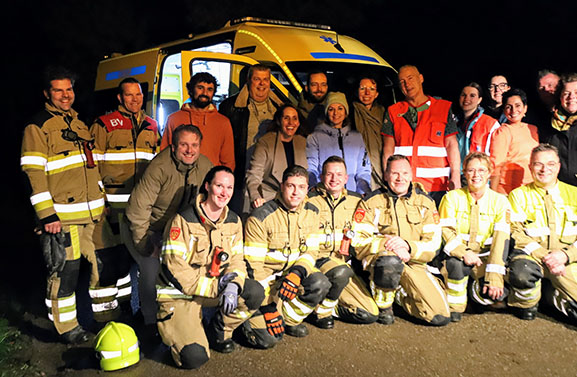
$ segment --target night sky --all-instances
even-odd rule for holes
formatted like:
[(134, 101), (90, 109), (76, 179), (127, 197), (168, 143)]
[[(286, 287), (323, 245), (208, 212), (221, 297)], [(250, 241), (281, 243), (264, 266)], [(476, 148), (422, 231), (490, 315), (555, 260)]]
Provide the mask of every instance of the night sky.
[[(3, 67), (8, 67), (4, 80), (10, 90), (4, 94), (9, 133), (4, 154), (8, 159), (9, 197), (3, 195), (5, 213), (1, 224), (5, 234), (14, 235), (3, 249), (3, 254), (22, 249), (22, 245), (36, 245), (32, 232), (32, 211), (19, 168), (19, 159), (22, 130), (28, 119), (43, 106), (40, 79), (45, 65), (53, 63), (67, 65), (81, 76), (76, 85), (76, 102), (74, 108), (82, 114), (93, 89), (97, 63), (103, 56), (112, 52), (126, 53), (141, 50), (161, 43), (220, 28), (230, 19), (246, 16), (272, 18), (330, 25), (338, 33), (351, 36), (368, 45), (395, 67), (410, 63), (418, 66), (425, 77), (425, 93), (456, 101), (462, 85), (475, 80), (485, 87), (490, 77), (496, 73), (505, 74), (512, 86), (526, 90), (529, 95), (529, 108), (535, 99), (535, 76), (540, 68), (549, 68), (561, 72), (577, 71), (577, 1), (439, 1), (430, 2), (362, 0), (272, 1), (209, 0), (199, 1), (106, 0), (92, 1), (71, 0), (32, 2), (8, 0), (3, 7), (4, 40)], [(3, 267), (11, 268), (9, 260)]]

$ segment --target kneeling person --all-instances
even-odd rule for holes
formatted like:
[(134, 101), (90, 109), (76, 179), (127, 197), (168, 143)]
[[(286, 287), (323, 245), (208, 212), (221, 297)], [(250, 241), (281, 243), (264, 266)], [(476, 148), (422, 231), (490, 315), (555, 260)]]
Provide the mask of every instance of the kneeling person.
[(242, 327), (249, 343), (258, 348), (271, 348), (280, 340), (285, 330), (288, 335), (302, 337), (308, 335), (308, 330), (302, 322), (326, 296), (331, 285), (326, 276), (314, 268), (318, 255), (320, 221), (318, 208), (306, 200), (308, 185), (308, 171), (302, 167), (297, 165), (288, 168), (284, 171), (280, 190), (275, 199), (267, 202), (252, 212), (245, 225), (245, 246), (244, 253), (249, 271), (264, 287), (266, 296), (260, 309)]
[(327, 276), (331, 284), (331, 288), (325, 298), (315, 310), (316, 316), (316, 325), (321, 328), (329, 329), (334, 327), (333, 310), (340, 319), (347, 322), (368, 324), (376, 321), (378, 317), (378, 308), (366, 286), (354, 273), (347, 263), (353, 255), (353, 251), (350, 246), (353, 236), (351, 223), (353, 214), (362, 198), (358, 193), (346, 190), (345, 185), (348, 179), (345, 161), (341, 157), (331, 156), (323, 163), (321, 177), (321, 181), (309, 193), (309, 202), (319, 208), (321, 224), (321, 237), (319, 245), (319, 258), (316, 262), (316, 267)]
[(557, 148), (548, 144), (541, 144), (532, 150), (530, 166), (534, 182), (511, 191), (509, 198), (513, 212), (511, 230), (515, 245), (509, 264), (508, 278), (514, 294), (509, 295), (508, 304), (518, 309), (518, 314), (522, 319), (531, 320), (535, 318), (538, 303), (542, 294), (545, 302), (568, 317), (575, 325), (577, 318), (577, 188), (559, 181), (560, 162)]
[(443, 263), (447, 278), (446, 289), (451, 312), (451, 319), (455, 322), (459, 321), (467, 305), (467, 290), (469, 275), (474, 278), (471, 287), (471, 295), (474, 303), (484, 306), (492, 305), (498, 301), (503, 301), (506, 296), (504, 287), (505, 263), (508, 255), (510, 232), (510, 206), (506, 197), (490, 189), (488, 181), (493, 167), (489, 158), (484, 152), (472, 152), (464, 158), (463, 169), (467, 183), (467, 187), (448, 192), (443, 198), (439, 208), (443, 239), (445, 243), (444, 250), (447, 256)]
[(405, 156), (393, 155), (388, 158), (385, 173), (386, 187), (375, 191), (360, 203), (354, 215), (353, 229), (356, 234), (353, 243), (357, 252), (357, 258), (362, 261), (365, 270), (370, 271), (370, 287), (380, 312), (378, 322), (389, 325), (394, 322), (392, 305), (395, 300), (407, 313), (432, 325), (441, 326), (449, 323), (449, 308), (444, 291), (439, 282), (427, 269), (427, 263), (433, 259), (441, 244), (441, 231), (434, 201), (426, 193), (420, 184), (412, 182), (412, 172), (410, 163)]
[[(204, 180), (201, 190), (194, 203), (180, 210), (165, 231), (162, 252), (161, 279), (162, 283), (158, 291), (159, 310), (158, 315), (158, 327), (164, 343), (170, 347), (173, 358), (178, 366), (188, 369), (196, 369), (209, 360), (209, 343), (214, 350), (226, 353), (234, 351), (232, 332), (259, 307), (264, 297), (262, 287), (254, 280), (246, 279), (246, 268), (243, 259), (243, 248), (242, 225), (239, 217), (227, 208), (234, 188), (234, 175), (228, 167), (218, 166), (211, 169)], [(202, 323), (202, 308), (218, 306), (218, 310), (210, 322), (205, 334)]]

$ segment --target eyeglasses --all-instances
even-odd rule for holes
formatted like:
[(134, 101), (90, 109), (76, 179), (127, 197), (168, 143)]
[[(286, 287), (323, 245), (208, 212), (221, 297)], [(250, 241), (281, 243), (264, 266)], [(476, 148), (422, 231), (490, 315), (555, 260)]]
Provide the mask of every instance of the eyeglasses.
[(552, 170), (559, 164), (559, 162), (549, 161), (551, 162), (543, 163), (539, 162), (535, 162), (532, 164), (534, 168), (540, 170), (546, 167), (547, 169)]
[(376, 91), (376, 87), (370, 87), (360, 86), (359, 89), (361, 91), (370, 90), (368, 91), (374, 92)]
[(475, 174), (476, 173), (480, 175), (485, 175), (488, 173), (488, 169), (482, 168), (478, 169), (474, 169), (470, 168), (472, 169), (466, 169), (465, 172), (466, 174), (474, 176)]
[(508, 88), (509, 87), (508, 83), (501, 83), (497, 84), (490, 84), (488, 87), (489, 90), (495, 90), (499, 89), (502, 91)]

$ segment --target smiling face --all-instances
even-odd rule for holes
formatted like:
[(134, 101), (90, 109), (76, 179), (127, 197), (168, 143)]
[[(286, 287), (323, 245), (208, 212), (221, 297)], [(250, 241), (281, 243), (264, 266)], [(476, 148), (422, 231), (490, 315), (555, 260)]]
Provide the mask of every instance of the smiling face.
[(175, 155), (176, 159), (186, 164), (190, 165), (194, 163), (198, 158), (200, 153), (200, 138), (195, 134), (191, 132), (185, 131), (181, 131), (178, 136), (178, 140), (176, 149), (173, 144), (171, 147)]
[(233, 194), (234, 188), (234, 175), (224, 171), (218, 171), (210, 183), (205, 183), (205, 188), (207, 192), (206, 202), (213, 208), (224, 209), (228, 204)]
[(400, 196), (407, 194), (412, 180), (412, 169), (410, 163), (405, 159), (401, 159), (392, 161), (388, 164), (387, 169), (385, 173), (385, 179), (388, 184), (389, 188), (396, 194)]
[(536, 185), (545, 189), (550, 189), (556, 184), (558, 175), (560, 170), (560, 164), (558, 155), (553, 151), (543, 151), (532, 154), (529, 168), (530, 167), (533, 178)]
[(465, 86), (462, 91), (459, 98), (459, 102), (460, 106), (464, 113), (471, 113), (476, 111), (482, 100), (482, 97), (479, 96), (479, 92), (475, 87)]
[(325, 98), (328, 92), (328, 81), (326, 75), (323, 73), (316, 73), (311, 75), (306, 87), (307, 91), (313, 100), (317, 103), (321, 103)]
[(332, 162), (326, 164), (323, 171), (321, 175), (321, 180), (325, 187), (328, 193), (332, 196), (336, 198), (340, 195), (344, 188), (348, 180), (348, 177), (345, 165), (340, 162)]
[(487, 185), (490, 175), (490, 168), (487, 164), (487, 162), (477, 158), (472, 158), (463, 169), (469, 191), (474, 192), (482, 192), (486, 189)]
[(298, 114), (297, 110), (291, 107), (288, 107), (283, 110), (283, 114), (281, 120), (281, 140), (286, 142), (291, 141), (298, 129), (300, 125)]
[(194, 106), (202, 109), (207, 107), (212, 101), (213, 97), (215, 93), (215, 85), (212, 83), (202, 82), (198, 82), (192, 89), (192, 95)]
[(507, 99), (507, 101), (504, 105), (503, 110), (509, 124), (515, 124), (521, 122), (525, 115), (527, 111), (527, 105), (522, 102), (521, 96), (513, 95)]
[(366, 107), (370, 109), (375, 101), (379, 94), (377, 88), (376, 81), (366, 78), (360, 81), (358, 91), (358, 97), (361, 103), (365, 105)]
[(563, 89), (561, 93), (561, 105), (565, 111), (566, 111), (570, 114), (574, 114), (577, 113), (577, 81), (569, 82), (565, 84)]
[(258, 102), (264, 102), (268, 97), (270, 89), (270, 71), (264, 70), (255, 70), (252, 75), (248, 83), (248, 87), (249, 95), (252, 99)]
[(141, 110), (143, 102), (143, 95), (140, 84), (136, 83), (123, 83), (122, 86), (122, 94), (118, 94), (118, 99), (123, 106), (130, 112), (134, 114), (138, 113)]
[(59, 110), (63, 112), (68, 112), (71, 108), (72, 104), (74, 103), (75, 95), (73, 88), (72, 83), (70, 79), (59, 79), (50, 81), (51, 85), (49, 91), (44, 90), (44, 94), (47, 100), (55, 107)]
[(346, 109), (343, 104), (337, 103), (332, 103), (327, 109), (327, 115), (332, 127), (337, 128), (341, 128), (346, 117)]
[(510, 89), (507, 80), (504, 76), (499, 75), (492, 77), (489, 86), (490, 96), (499, 107), (502, 103), (502, 98), (503, 94)]
[(402, 92), (405, 96), (408, 101), (416, 99), (423, 96), (424, 94), (422, 85), (424, 81), (422, 74), (420, 74), (417, 68), (412, 66), (402, 67), (398, 74), (399, 84)]
[(305, 198), (307, 194), (308, 186), (307, 178), (302, 176), (289, 176), (281, 185), (281, 195), (283, 200), (288, 207), (289, 210), (295, 210), (302, 202)]

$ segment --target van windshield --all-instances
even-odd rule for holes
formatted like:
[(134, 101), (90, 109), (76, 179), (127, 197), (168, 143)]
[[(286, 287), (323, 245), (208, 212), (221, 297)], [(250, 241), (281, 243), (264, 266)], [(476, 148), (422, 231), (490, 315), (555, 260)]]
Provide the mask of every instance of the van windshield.
[[(345, 63), (335, 62), (316, 62), (307, 61), (303, 62), (287, 62), (287, 65), (304, 89), (306, 82), (308, 73), (319, 70), (327, 73), (329, 88), (330, 91), (339, 91), (345, 93), (350, 100), (356, 98), (357, 94), (359, 80), (363, 77), (371, 77), (376, 80), (379, 93), (377, 101), (386, 106), (390, 105), (400, 98), (398, 87), (396, 84), (397, 76), (396, 72), (391, 68), (384, 66), (364, 64)], [(273, 73), (277, 78), (294, 95), (296, 90), (291, 84), (280, 68), (280, 67), (273, 68)]]

